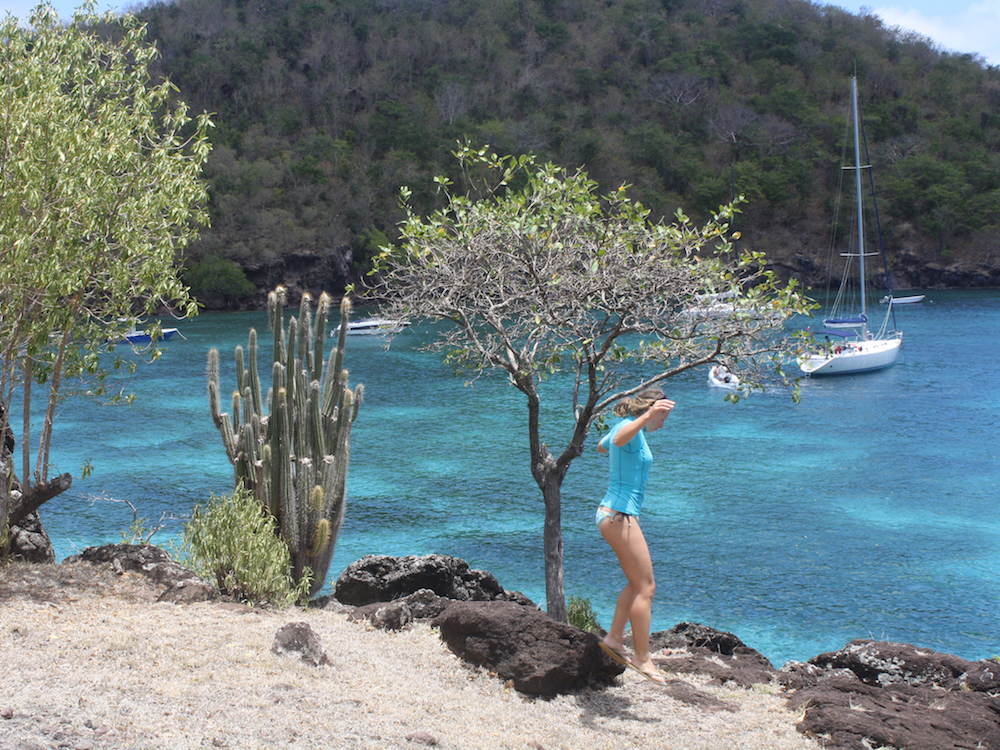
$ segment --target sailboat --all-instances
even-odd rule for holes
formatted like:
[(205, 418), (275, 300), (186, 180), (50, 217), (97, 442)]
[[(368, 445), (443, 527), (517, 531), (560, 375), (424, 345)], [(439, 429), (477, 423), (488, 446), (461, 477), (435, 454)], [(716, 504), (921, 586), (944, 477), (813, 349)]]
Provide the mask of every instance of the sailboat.
[(860, 297), (848, 299), (853, 285), (849, 269), (845, 269), (840, 288), (830, 316), (823, 321), (824, 328), (813, 333), (814, 338), (821, 346), (800, 356), (797, 363), (802, 372), (812, 376), (857, 373), (885, 368), (895, 363), (901, 347), (902, 333), (889, 326), (894, 321), (893, 305), (887, 305), (885, 316), (877, 327), (870, 322), (866, 292), (866, 260), (878, 256), (884, 257), (880, 241), (877, 252), (866, 251), (864, 233), (864, 218), (862, 184), (861, 138), (857, 80), (854, 76), (851, 89), (854, 138), (854, 162), (856, 201), (857, 249), (842, 254), (848, 259), (848, 266), (857, 266)]

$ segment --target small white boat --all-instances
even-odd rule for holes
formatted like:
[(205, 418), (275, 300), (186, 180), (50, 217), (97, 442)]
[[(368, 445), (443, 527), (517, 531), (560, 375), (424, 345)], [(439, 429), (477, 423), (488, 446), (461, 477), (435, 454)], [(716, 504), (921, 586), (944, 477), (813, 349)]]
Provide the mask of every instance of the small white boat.
[(716, 365), (709, 369), (708, 379), (710, 384), (717, 387), (732, 389), (738, 388), (740, 384), (740, 380), (738, 376), (731, 372), (724, 365)]
[[(386, 335), (400, 333), (405, 327), (410, 325), (409, 321), (395, 320), (377, 317), (370, 317), (349, 321), (347, 329), (347, 335)], [(331, 332), (331, 336), (339, 336), (341, 326), (339, 325)]]
[(896, 297), (889, 295), (885, 295), (880, 301), (881, 304), (891, 304), (894, 306), (905, 304), (914, 304), (922, 302), (926, 295), (916, 295), (901, 297)]

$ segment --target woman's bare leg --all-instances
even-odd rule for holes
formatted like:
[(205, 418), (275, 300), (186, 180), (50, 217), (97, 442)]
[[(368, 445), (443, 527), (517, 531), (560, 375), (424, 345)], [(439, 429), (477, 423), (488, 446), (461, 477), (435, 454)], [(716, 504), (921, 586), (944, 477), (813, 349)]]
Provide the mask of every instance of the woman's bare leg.
[(606, 639), (608, 645), (620, 648), (626, 624), (631, 621), (635, 655), (634, 662), (643, 671), (652, 673), (657, 670), (649, 655), (649, 638), (652, 602), (655, 591), (655, 582), (650, 554), (637, 519), (618, 517), (605, 520), (600, 527), (601, 534), (614, 550), (628, 581), (619, 596), (611, 628)]

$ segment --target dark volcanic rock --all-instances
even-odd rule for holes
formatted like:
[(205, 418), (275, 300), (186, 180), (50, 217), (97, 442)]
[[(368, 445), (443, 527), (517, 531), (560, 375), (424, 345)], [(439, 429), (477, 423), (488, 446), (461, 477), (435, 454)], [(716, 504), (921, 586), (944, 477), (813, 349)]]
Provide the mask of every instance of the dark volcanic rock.
[(348, 566), (337, 580), (334, 597), (344, 604), (359, 606), (393, 601), (426, 589), (441, 597), (462, 601), (516, 601), (526, 605), (531, 603), (519, 593), (505, 591), (491, 574), (484, 571), (470, 569), (466, 562), (458, 558), (440, 555), (394, 557), (369, 554)]
[[(1000, 688), (1000, 664), (992, 661), (971, 662), (952, 655), (938, 653), (906, 644), (879, 642), (871, 640), (855, 640), (838, 651), (822, 654), (811, 659), (809, 663), (825, 671), (844, 669), (849, 670), (866, 684), (880, 686), (903, 683), (914, 686), (932, 686), (947, 690), (962, 689), (994, 691)], [(974, 681), (975, 687), (968, 686), (970, 678)]]
[(119, 544), (85, 548), (82, 553), (67, 558), (65, 562), (79, 561), (110, 564), (113, 570), (119, 573), (130, 571), (140, 573), (155, 583), (166, 586), (166, 590), (159, 596), (159, 601), (179, 603), (210, 600), (219, 596), (216, 588), (189, 569), (174, 561), (166, 551), (152, 545)]
[(54, 549), (49, 538), (43, 527), (36, 511), (28, 515), (17, 524), (10, 527), (10, 553), (12, 559), (35, 563), (55, 563)]
[(355, 608), (348, 616), (349, 621), (367, 620), (375, 627), (388, 630), (399, 630), (416, 620), (437, 618), (454, 600), (439, 596), (429, 589), (423, 589), (406, 597), (389, 602), (379, 602)]
[(533, 695), (554, 695), (582, 689), (593, 681), (605, 683), (626, 669), (604, 654), (595, 636), (568, 625), (555, 622), (538, 609), (509, 602), (454, 602), (431, 623), (440, 629), (441, 637), (451, 651), (469, 663), (489, 669), (505, 680), (510, 680), (518, 691)]
[(824, 736), (825, 747), (855, 750), (884, 746), (914, 750), (942, 750), (946, 748), (978, 748), (982, 750), (1000, 750), (1000, 664), (993, 661), (972, 662), (909, 645), (858, 640), (840, 650), (815, 657), (807, 664), (792, 663), (783, 667), (778, 680), (791, 689), (790, 706), (804, 708), (804, 718), (797, 728), (806, 734)]
[(708, 675), (720, 683), (732, 682), (743, 687), (770, 683), (777, 673), (767, 658), (757, 651), (747, 646), (733, 634), (695, 623), (683, 622), (668, 630), (651, 634), (650, 641), (651, 652), (663, 651), (663, 655), (653, 660), (663, 669), (671, 672), (701, 674)]
[(296, 656), (306, 663), (315, 666), (328, 665), (329, 660), (318, 636), (307, 622), (296, 622), (284, 625), (277, 632), (271, 648), (272, 653), (281, 656)]

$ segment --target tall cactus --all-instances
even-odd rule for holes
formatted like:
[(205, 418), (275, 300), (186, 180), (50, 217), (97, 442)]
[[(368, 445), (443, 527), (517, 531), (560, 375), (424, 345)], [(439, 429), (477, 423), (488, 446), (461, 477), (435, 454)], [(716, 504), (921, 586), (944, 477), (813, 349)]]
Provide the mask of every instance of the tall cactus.
[(324, 345), (331, 299), (325, 293), (320, 297), (314, 321), (310, 312), (311, 297), (303, 295), (298, 318), (292, 317), (285, 332), (283, 318), (286, 290), (280, 286), (268, 296), (269, 323), (274, 335), (272, 386), (268, 394), (266, 416), (257, 366), (257, 330), (249, 329), (248, 364), (244, 364), (243, 348), (235, 347), (237, 388), (232, 396), (232, 415), (221, 412), (218, 351), (213, 348), (208, 353), (208, 389), (211, 412), (235, 471), (236, 482), (248, 487), (276, 520), (279, 532), (291, 552), (292, 577), (297, 583), (310, 571), (313, 577), (310, 596), (316, 594), (324, 583), (345, 511), (350, 432), (363, 395), (363, 385), (348, 388), (348, 371), (342, 369), (346, 330), (351, 308), (348, 298), (341, 302), (342, 323), (336, 348), (331, 353), (324, 372)]

